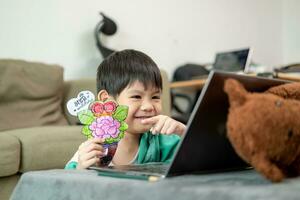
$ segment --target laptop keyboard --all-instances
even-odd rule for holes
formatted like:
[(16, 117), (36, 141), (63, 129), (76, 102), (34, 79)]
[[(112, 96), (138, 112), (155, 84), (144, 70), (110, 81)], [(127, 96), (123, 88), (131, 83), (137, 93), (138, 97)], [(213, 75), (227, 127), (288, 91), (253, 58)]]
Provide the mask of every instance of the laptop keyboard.
[(148, 163), (150, 164), (145, 164), (127, 165), (110, 166), (107, 168), (114, 169), (120, 171), (127, 171), (144, 172), (150, 173), (165, 174), (169, 167), (169, 165), (160, 163), (159, 164), (155, 163)]

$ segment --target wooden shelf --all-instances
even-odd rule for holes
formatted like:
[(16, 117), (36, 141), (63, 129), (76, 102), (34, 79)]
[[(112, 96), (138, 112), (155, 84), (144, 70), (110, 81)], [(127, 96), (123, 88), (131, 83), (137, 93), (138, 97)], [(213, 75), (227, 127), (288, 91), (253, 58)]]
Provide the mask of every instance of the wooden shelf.
[(300, 81), (300, 73), (294, 73), (296, 74), (290, 73), (277, 73), (277, 78), (286, 80), (295, 81)]
[(206, 79), (197, 79), (193, 80), (183, 81), (171, 82), (170, 84), (170, 88), (172, 89), (179, 88), (183, 88), (188, 87), (198, 89), (202, 89), (203, 85), (204, 86)]
[[(170, 84), (170, 88), (172, 89), (181, 88), (185, 88), (187, 87), (195, 89), (202, 89), (206, 81), (206, 79), (195, 79), (186, 81), (181, 81), (171, 82)], [(277, 78), (282, 79), (293, 81), (300, 81), (300, 74), (294, 74), (278, 73), (277, 76)], [(254, 76), (254, 74), (250, 74), (253, 76)]]

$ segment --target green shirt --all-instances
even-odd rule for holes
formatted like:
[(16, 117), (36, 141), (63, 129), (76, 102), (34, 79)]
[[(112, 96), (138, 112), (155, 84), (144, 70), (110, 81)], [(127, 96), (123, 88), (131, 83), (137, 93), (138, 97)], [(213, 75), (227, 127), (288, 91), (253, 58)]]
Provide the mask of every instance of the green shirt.
[(142, 164), (152, 162), (163, 162), (167, 163), (170, 162), (173, 157), (173, 155), (180, 140), (180, 137), (177, 135), (166, 135), (160, 134), (154, 135), (149, 132), (143, 134), (140, 140), (138, 155), (137, 160), (134, 162), (137, 164)]
[[(158, 162), (169, 163), (172, 159), (178, 143), (179, 143), (180, 139), (181, 138), (177, 135), (166, 135), (160, 134), (154, 135), (149, 132), (147, 132), (141, 135), (137, 158), (134, 163), (137, 164), (141, 164), (153, 162)], [(68, 163), (65, 167), (65, 169), (76, 169), (77, 164), (78, 163), (73, 161)]]

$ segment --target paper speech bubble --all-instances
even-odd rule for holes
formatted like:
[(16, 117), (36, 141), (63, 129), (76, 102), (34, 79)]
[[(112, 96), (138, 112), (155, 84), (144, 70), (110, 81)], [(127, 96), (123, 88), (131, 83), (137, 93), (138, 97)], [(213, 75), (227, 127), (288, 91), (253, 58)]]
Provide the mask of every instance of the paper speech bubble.
[(93, 93), (90, 91), (82, 91), (78, 94), (77, 98), (74, 98), (70, 99), (67, 103), (67, 108), (70, 114), (74, 116), (77, 116), (78, 113), (83, 110), (87, 110), (89, 106), (89, 104), (95, 101), (95, 97)]

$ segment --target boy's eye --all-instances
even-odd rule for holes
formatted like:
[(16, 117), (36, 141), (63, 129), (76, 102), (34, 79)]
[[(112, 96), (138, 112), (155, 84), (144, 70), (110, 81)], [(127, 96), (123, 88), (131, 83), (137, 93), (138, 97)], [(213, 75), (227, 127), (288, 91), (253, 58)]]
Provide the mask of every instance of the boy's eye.
[(132, 96), (131, 97), (131, 98), (138, 99), (142, 98), (141, 97), (140, 95), (134, 95)]
[(160, 99), (161, 98), (160, 95), (156, 95), (151, 98), (155, 99)]

